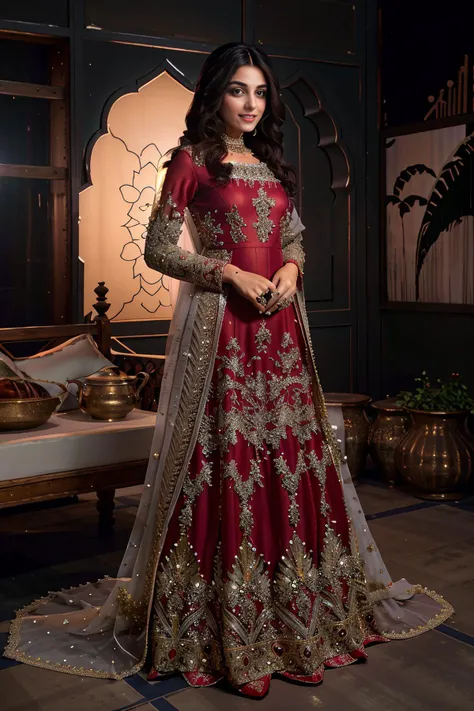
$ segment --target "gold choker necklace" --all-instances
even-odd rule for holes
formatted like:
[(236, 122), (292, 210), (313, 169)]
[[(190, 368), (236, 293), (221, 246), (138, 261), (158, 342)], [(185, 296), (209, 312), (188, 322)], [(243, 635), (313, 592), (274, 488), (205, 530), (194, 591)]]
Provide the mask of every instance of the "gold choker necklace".
[(229, 152), (240, 154), (245, 154), (250, 152), (244, 142), (243, 138), (243, 134), (238, 138), (234, 138), (230, 137), (226, 134), (222, 134), (223, 140)]

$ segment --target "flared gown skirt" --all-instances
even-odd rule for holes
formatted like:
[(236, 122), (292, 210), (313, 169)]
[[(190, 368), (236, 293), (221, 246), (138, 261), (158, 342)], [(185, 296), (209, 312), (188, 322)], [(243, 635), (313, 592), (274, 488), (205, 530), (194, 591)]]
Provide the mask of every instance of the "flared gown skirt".
[[(383, 639), (376, 629), (360, 559), (345, 506), (342, 486), (313, 401), (311, 362), (294, 303), (270, 316), (263, 315), (234, 289), (230, 289), (214, 364), (211, 384), (196, 443), (181, 492), (169, 526), (155, 584), (151, 639), (153, 673), (184, 672), (189, 683), (206, 686), (224, 676), (237, 687), (276, 672), (301, 680), (320, 681), (325, 666), (345, 665), (364, 655), (363, 644)], [(282, 248), (264, 245), (235, 248), (231, 262), (242, 269), (271, 277), (282, 264)]]

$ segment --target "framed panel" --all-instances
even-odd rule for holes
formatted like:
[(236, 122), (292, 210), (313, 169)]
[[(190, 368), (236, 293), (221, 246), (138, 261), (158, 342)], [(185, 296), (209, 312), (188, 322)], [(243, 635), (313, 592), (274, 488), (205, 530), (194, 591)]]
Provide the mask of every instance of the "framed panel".
[(424, 125), (420, 128), (406, 129), (385, 138), (385, 181), (384, 202), (386, 301), (413, 305), (428, 304), (474, 305), (474, 122), (464, 120), (448, 125)]
[(20, 2), (8, 2), (5, 0), (1, 3), (0, 10), (0, 20), (8, 20), (22, 22), (35, 23), (49, 25), (68, 26), (68, 0), (23, 0)]
[(176, 0), (170, 3), (152, 2), (148, 0), (136, 0), (132, 3), (128, 0), (85, 0), (85, 25), (89, 28), (98, 28), (119, 33), (172, 38), (179, 40), (189, 40), (219, 45), (229, 41), (238, 41), (241, 36), (241, 0), (208, 0), (204, 3), (196, 4), (195, 0)]
[(1, 42), (0, 81), (0, 135), (7, 137), (0, 145), (0, 213), (2, 217), (2, 259), (0, 282), (4, 304), (10, 303), (2, 314), (2, 325), (35, 325), (64, 322), (69, 301), (69, 241), (67, 208), (68, 198), (68, 109), (66, 100), (68, 79), (68, 48), (66, 42), (21, 37)]
[(50, 165), (50, 125), (51, 103), (48, 99), (31, 98), (23, 96), (0, 95), (0, 135), (8, 136), (8, 140), (1, 142), (0, 153), (0, 163), (7, 164), (43, 165)]
[(53, 322), (54, 276), (52, 265), (54, 258), (51, 236), (52, 230), (52, 180), (38, 179), (0, 177), (0, 214), (2, 218), (2, 258), (0, 262), (0, 325), (5, 328), (20, 325), (39, 325)]
[(472, 314), (466, 314), (393, 311), (385, 311), (382, 315), (382, 351), (383, 395), (396, 395), (401, 389), (412, 389), (414, 384), (413, 379), (426, 370), (432, 382), (436, 382), (437, 378), (448, 378), (454, 370), (459, 373), (470, 390), (474, 390), (474, 371), (472, 367), (472, 355), (474, 344)]
[(347, 151), (339, 139), (339, 133), (334, 120), (325, 107), (311, 81), (299, 71), (295, 76), (284, 82), (282, 96), (287, 109), (287, 119), (284, 127), (285, 151), (288, 160), (298, 167), (298, 183), (301, 189), (297, 199), (298, 208), (305, 226), (304, 243), (306, 254), (306, 273), (311, 275), (305, 290), (308, 308), (327, 309), (350, 309), (349, 261), (350, 257), (350, 190), (351, 170)]
[(464, 0), (452, 0), (441, 19), (439, 13), (433, 12), (432, 0), (397, 0), (380, 0), (381, 38), (380, 67), (382, 101), (385, 125), (393, 127), (464, 113), (472, 112), (474, 94), (472, 81), (474, 58), (472, 38), (472, 29), (474, 21), (474, 5)]
[(349, 324), (340, 326), (318, 327), (310, 327), (316, 363), (322, 387), (325, 392), (352, 392), (353, 386), (352, 361), (352, 328)]
[(51, 45), (47, 43), (36, 43), (3, 38), (0, 34), (0, 80), (23, 82), (41, 84), (45, 85), (50, 83), (51, 77)]
[(338, 0), (294, 0), (290, 5), (284, 0), (259, 0), (254, 7), (254, 41), (264, 47), (269, 46), (273, 48), (302, 51), (310, 56), (317, 52), (326, 52), (332, 55), (336, 54), (351, 55), (355, 53), (356, 38), (355, 33), (355, 3)]

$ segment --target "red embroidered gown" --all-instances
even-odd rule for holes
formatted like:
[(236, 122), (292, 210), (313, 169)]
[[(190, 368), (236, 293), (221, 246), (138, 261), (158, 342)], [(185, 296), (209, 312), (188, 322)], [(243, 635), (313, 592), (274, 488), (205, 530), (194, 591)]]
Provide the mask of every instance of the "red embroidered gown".
[[(227, 262), (270, 279), (287, 260), (298, 264), (301, 285), (304, 257), (300, 233), (292, 228), (293, 208), (285, 191), (265, 164), (233, 164), (230, 183), (216, 187), (199, 155), (186, 148), (178, 153), (169, 167), (157, 214), (147, 237), (146, 261), (158, 270), (227, 296), (209, 390), (196, 442), (179, 498), (172, 514), (155, 583), (151, 644), (154, 674), (182, 671), (192, 685), (208, 685), (225, 676), (236, 686), (253, 682), (257, 690), (273, 672), (311, 682), (321, 681), (324, 667), (345, 665), (364, 655), (363, 644), (380, 638), (375, 628), (363, 571), (350, 526), (339, 476), (313, 399), (310, 357), (295, 303), (267, 318), (233, 289), (222, 283), (222, 271)], [(190, 254), (176, 246), (186, 206), (190, 211), (205, 247), (204, 254)]]

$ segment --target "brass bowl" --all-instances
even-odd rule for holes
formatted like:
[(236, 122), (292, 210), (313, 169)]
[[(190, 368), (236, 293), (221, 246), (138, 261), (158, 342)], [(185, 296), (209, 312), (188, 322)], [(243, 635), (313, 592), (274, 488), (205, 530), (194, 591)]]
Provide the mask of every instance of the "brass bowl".
[(51, 397), (14, 399), (0, 399), (0, 431), (5, 431), (26, 430), (38, 427), (48, 421), (60, 402), (60, 398), (56, 396)]

